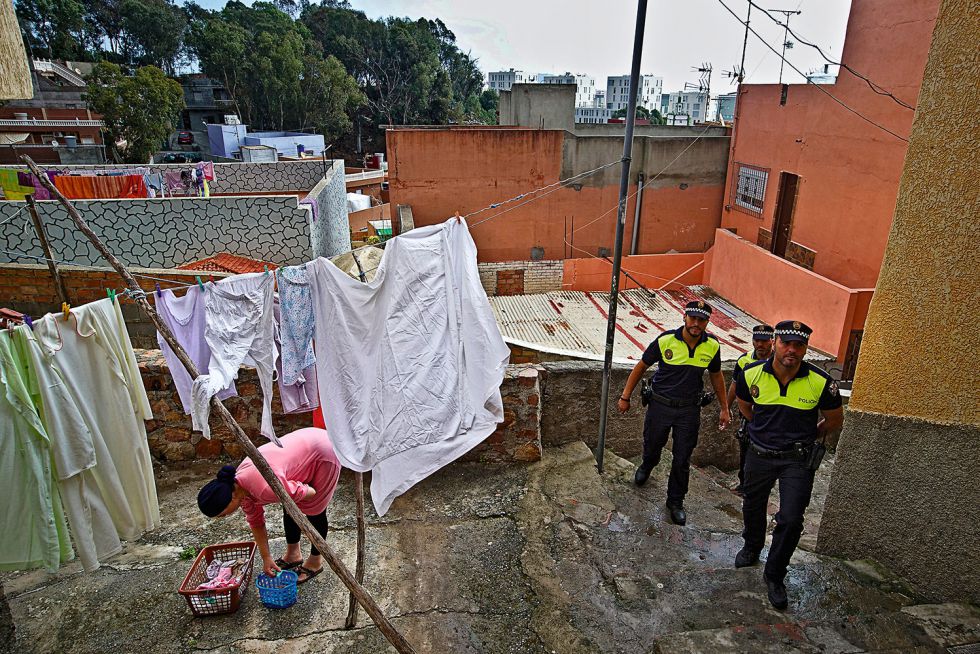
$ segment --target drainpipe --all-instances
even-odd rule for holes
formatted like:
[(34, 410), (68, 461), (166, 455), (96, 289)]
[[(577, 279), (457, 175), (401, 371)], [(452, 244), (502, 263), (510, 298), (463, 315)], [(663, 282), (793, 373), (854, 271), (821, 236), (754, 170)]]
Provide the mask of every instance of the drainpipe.
[(637, 189), (635, 205), (635, 211), (632, 236), (630, 252), (630, 255), (637, 255), (640, 219), (642, 204), (642, 196), (643, 192), (644, 176), (643, 172), (639, 172), (637, 178)]

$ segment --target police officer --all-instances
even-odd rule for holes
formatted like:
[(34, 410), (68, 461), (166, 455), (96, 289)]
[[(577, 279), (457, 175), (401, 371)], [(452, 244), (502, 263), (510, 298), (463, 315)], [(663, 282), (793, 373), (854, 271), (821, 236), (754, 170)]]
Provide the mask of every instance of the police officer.
[(800, 321), (780, 321), (775, 328), (774, 354), (770, 359), (754, 362), (745, 367), (736, 385), (739, 409), (748, 420), (749, 450), (746, 457), (743, 507), (744, 545), (736, 556), (735, 567), (740, 568), (756, 564), (765, 541), (768, 499), (775, 482), (779, 481), (779, 509), (764, 573), (769, 602), (777, 609), (785, 609), (788, 603), (784, 580), (789, 562), (802, 534), (804, 511), (810, 500), (815, 470), (819, 466), (822, 444), (815, 442), (841, 427), (843, 420), (842, 403), (836, 383), (824, 372), (803, 361), (812, 329)]
[(688, 489), (690, 459), (698, 440), (704, 370), (708, 371), (713, 387), (721, 405), (718, 429), (726, 429), (730, 416), (721, 368), (720, 345), (717, 339), (705, 331), (713, 308), (704, 301), (693, 301), (686, 304), (683, 327), (659, 335), (648, 347), (630, 375), (617, 405), (618, 410), (624, 413), (630, 408), (630, 396), (647, 369), (655, 363), (659, 364), (651, 383), (652, 392), (644, 423), (643, 436), (644, 441), (642, 463), (636, 470), (634, 480), (639, 487), (645, 484), (652, 470), (658, 464), (669, 435), (673, 431), (673, 458), (668, 481), (666, 506), (675, 525), (687, 524), (683, 501)]
[[(737, 360), (732, 373), (732, 378), (727, 395), (729, 407), (737, 409), (735, 392), (737, 379), (742, 373), (745, 366), (752, 362), (769, 358), (772, 352), (773, 327), (767, 324), (761, 324), (753, 327), (753, 350), (743, 355)], [(740, 459), (738, 476), (739, 484), (733, 491), (740, 495), (743, 493), (745, 460), (748, 447), (748, 439), (746, 431), (747, 423), (746, 419), (739, 412), (740, 424), (737, 434), (740, 452)]]

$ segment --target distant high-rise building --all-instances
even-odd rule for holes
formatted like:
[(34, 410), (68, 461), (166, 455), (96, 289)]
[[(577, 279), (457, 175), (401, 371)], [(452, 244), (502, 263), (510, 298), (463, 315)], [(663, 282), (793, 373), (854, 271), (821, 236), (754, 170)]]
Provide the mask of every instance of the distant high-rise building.
[(537, 81), (536, 75), (511, 68), (507, 71), (497, 71), (488, 73), (488, 87), (493, 90), (499, 91), (510, 91), (513, 84), (520, 83), (533, 83)]
[(717, 104), (710, 118), (713, 120), (720, 118), (727, 122), (733, 120), (737, 93), (733, 92), (728, 94), (719, 95), (717, 98)]
[(582, 74), (572, 74), (568, 72), (561, 75), (553, 75), (547, 74), (542, 76), (541, 83), (548, 84), (574, 84), (576, 87), (576, 98), (575, 103), (576, 107), (592, 107), (594, 100), (596, 91), (594, 78), (590, 76)]
[(668, 124), (692, 124), (706, 122), (709, 110), (707, 93), (700, 91), (679, 91), (666, 94), (662, 97), (667, 98), (666, 103), (662, 98), (662, 113), (666, 116), (671, 115), (677, 117), (686, 116), (689, 120), (682, 122), (675, 120), (668, 120)]
[[(637, 98), (637, 104), (651, 111), (660, 109), (663, 81), (661, 77), (650, 75), (641, 75)], [(605, 97), (606, 107), (614, 111), (626, 108), (628, 103), (630, 75), (608, 76)]]

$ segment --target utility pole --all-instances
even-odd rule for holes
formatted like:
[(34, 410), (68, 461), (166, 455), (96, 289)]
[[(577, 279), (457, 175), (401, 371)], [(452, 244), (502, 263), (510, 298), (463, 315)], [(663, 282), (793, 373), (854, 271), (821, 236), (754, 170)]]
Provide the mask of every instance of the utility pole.
[(635, 122), (643, 38), (647, 5), (647, 0), (638, 0), (638, 3), (626, 120), (626, 128), (622, 161), (619, 200), (616, 225), (611, 288), (610, 292), (603, 373), (601, 390), (598, 443), (595, 454), (599, 473), (603, 473), (603, 461), (607, 421), (610, 380), (616, 328), (616, 318), (618, 303), (618, 294), (628, 193), (632, 146)]
[[(793, 15), (798, 15), (802, 13), (800, 10), (769, 10), (771, 11), (784, 14), (786, 21), (784, 25), (784, 38), (780, 66), (779, 84), (782, 84), (782, 79), (785, 60), (785, 53), (787, 48), (792, 48), (792, 43), (788, 39), (790, 17)], [(748, 30), (748, 26), (746, 24), (746, 31)]]
[(745, 60), (750, 21), (752, 6), (752, 2), (749, 2), (748, 7), (747, 17), (746, 17), (740, 66), (739, 65), (737, 81), (739, 85), (744, 82), (745, 72)]

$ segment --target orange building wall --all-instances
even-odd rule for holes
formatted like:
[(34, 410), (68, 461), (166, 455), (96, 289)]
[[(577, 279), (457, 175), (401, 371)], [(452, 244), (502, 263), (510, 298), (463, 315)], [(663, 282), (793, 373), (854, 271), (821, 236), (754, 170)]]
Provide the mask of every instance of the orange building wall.
[[(584, 146), (584, 138), (566, 148), (566, 138), (575, 138), (561, 130), (498, 129), (400, 129), (387, 131), (390, 197), (391, 205), (411, 205), (416, 227), (438, 223), (458, 212), (462, 215), (556, 182), (566, 176), (600, 166), (621, 156), (622, 139), (613, 137)], [(612, 252), (619, 190), (619, 167), (615, 166), (582, 181), (580, 190), (569, 187), (546, 191), (536, 200), (523, 205), (530, 197), (487, 210), (468, 219), (483, 262), (532, 259), (531, 248), (543, 248), (543, 260), (597, 256), (600, 246)], [(638, 253), (702, 252), (710, 246), (723, 204), (724, 145), (705, 140), (680, 159), (663, 178), (644, 190)], [(650, 161), (671, 160), (689, 141), (666, 139), (644, 146), (639, 138), (634, 151), (643, 150)], [(628, 253), (632, 237), (635, 199), (628, 200), (624, 245)], [(631, 177), (635, 179), (643, 158), (635, 155)], [(567, 169), (569, 157), (577, 158), (575, 170), (570, 174)], [(719, 173), (712, 182), (710, 170), (720, 165)], [(647, 167), (658, 173), (662, 165), (651, 163)], [(684, 175), (684, 167), (689, 165), (693, 174)], [(631, 195), (637, 191), (635, 182), (630, 188)]]
[[(894, 210), (907, 144), (873, 126), (837, 104), (813, 85), (791, 84), (785, 106), (781, 106), (779, 85), (743, 85), (740, 91), (727, 190), (731, 192), (736, 162), (770, 169), (761, 218), (733, 208), (729, 196), (721, 227), (737, 229), (738, 235), (756, 243), (759, 228), (772, 229), (781, 170), (802, 176), (789, 240), (816, 251), (813, 271), (850, 287), (871, 287), (877, 279)], [(940, 0), (853, 0), (842, 58), (844, 62), (909, 104), (916, 103)], [(864, 81), (841, 69), (837, 83), (820, 87), (871, 119), (908, 139), (914, 112), (871, 90)]]
[(813, 328), (810, 345), (843, 360), (851, 331), (863, 329), (873, 288), (848, 288), (763, 250), (757, 246), (725, 230), (720, 229), (706, 262), (703, 282), (748, 313), (771, 324), (788, 319), (799, 320)]
[[(674, 254), (663, 254), (624, 256), (621, 266), (623, 273), (620, 279), (620, 290), (640, 288), (635, 279), (645, 288), (673, 290), (684, 286), (701, 284), (703, 280), (704, 260), (704, 253), (678, 253)], [(580, 291), (606, 291), (610, 290), (612, 265), (608, 260), (590, 258), (565, 259), (563, 278), (563, 290)]]

